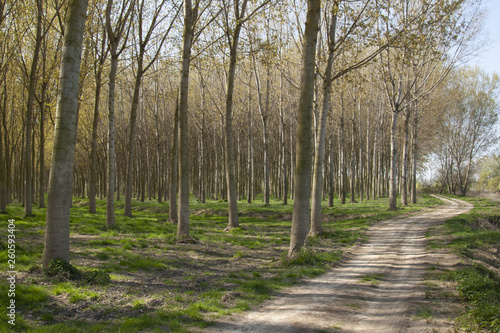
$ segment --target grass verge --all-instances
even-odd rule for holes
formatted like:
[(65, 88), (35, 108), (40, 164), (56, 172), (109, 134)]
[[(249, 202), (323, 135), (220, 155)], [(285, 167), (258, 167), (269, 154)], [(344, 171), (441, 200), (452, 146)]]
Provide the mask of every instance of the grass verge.
[[(434, 250), (457, 254), (461, 259), (453, 269), (448, 269), (444, 271), (437, 266), (431, 266), (428, 276), (433, 276), (444, 281), (451, 282), (455, 289), (455, 293), (444, 297), (457, 299), (463, 306), (456, 321), (457, 325), (466, 332), (500, 332), (500, 279), (498, 273), (500, 269), (500, 231), (497, 224), (500, 214), (500, 204), (491, 200), (474, 197), (455, 197), (469, 202), (476, 206), (469, 213), (460, 215), (450, 219), (444, 224), (430, 231), (433, 235), (429, 242), (429, 248)], [(426, 293), (426, 297), (438, 294), (434, 285), (429, 287)]]

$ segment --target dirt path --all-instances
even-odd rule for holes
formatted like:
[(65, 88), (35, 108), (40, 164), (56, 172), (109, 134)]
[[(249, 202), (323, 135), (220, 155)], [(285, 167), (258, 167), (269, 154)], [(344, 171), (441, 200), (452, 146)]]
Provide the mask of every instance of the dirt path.
[(272, 300), (265, 302), (259, 309), (246, 312), (241, 315), (222, 318), (216, 326), (203, 330), (207, 332), (385, 332), (425, 332), (425, 328), (420, 326), (416, 327), (409, 313), (413, 302), (423, 297), (417, 288), (422, 282), (424, 273), (429, 264), (425, 249), (425, 235), (428, 228), (458, 214), (466, 212), (473, 206), (461, 200), (451, 200), (440, 197), (446, 204), (432, 211), (408, 217), (380, 222), (370, 228), (368, 232), (370, 240), (353, 251), (345, 262), (324, 275), (307, 280), (304, 284), (284, 290)]

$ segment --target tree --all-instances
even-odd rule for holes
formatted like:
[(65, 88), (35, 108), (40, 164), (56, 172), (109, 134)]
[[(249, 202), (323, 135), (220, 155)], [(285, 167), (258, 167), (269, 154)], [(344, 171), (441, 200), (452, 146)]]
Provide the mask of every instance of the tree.
[(197, 13), (200, 0), (196, 1), (195, 9), (193, 9), (191, 0), (184, 0), (184, 20), (183, 41), (180, 80), (179, 97), (179, 107), (178, 111), (179, 121), (179, 155), (180, 159), (179, 164), (179, 201), (177, 238), (180, 240), (185, 240), (189, 238), (189, 153), (188, 128), (188, 100), (191, 53), (193, 37), (194, 24), (198, 18)]
[[(253, 16), (263, 7), (268, 4), (269, 0), (265, 0), (257, 6), (250, 14), (246, 15), (248, 0), (234, 0), (232, 6), (224, 0), (223, 3), (224, 29), (224, 33), (229, 46), (229, 68), (227, 72), (226, 85), (226, 99), (224, 135), (225, 135), (225, 153), (226, 173), (227, 191), (229, 211), (229, 218), (227, 230), (239, 227), (237, 202), (236, 179), (236, 160), (234, 155), (233, 120), (233, 95), (235, 83), (235, 78), (238, 50), (240, 35), (243, 24)], [(230, 7), (235, 10), (231, 13)], [(234, 24), (234, 26), (229, 25)]]
[[(108, 88), (108, 153), (107, 184), (106, 226), (109, 228), (115, 226), (114, 211), (115, 175), (116, 168), (115, 167), (116, 154), (115, 149), (115, 92), (116, 78), (118, 67), (118, 61), (119, 57), (124, 50), (130, 32), (131, 14), (134, 7), (134, 0), (123, 0), (120, 6), (120, 10), (113, 29), (112, 11), (113, 13), (113, 0), (108, 0), (106, 8), (106, 28), (111, 59)], [(121, 46), (119, 45), (123, 37), (123, 42)]]
[(29, 81), (27, 105), (25, 137), (25, 194), (24, 198), (25, 204), (25, 215), (32, 215), (33, 192), (32, 163), (32, 145), (33, 110), (35, 98), (38, 66), (40, 55), (40, 51), (42, 43), (43, 0), (36, 0), (37, 9), (37, 13), (35, 41), (35, 46), (32, 59), (31, 68), (29, 72)]
[[(148, 13), (146, 0), (137, 0), (135, 13), (137, 21), (135, 26), (137, 35), (133, 34), (137, 39), (134, 44), (139, 49), (135, 50), (136, 64), (133, 95), (131, 103), (128, 131), (127, 152), (127, 165), (124, 216), (132, 217), (132, 189), (134, 158), (134, 153), (136, 137), (136, 127), (141, 89), (141, 85), (144, 74), (148, 71), (155, 62), (159, 55), (163, 45), (175, 21), (180, 10), (174, 3), (168, 14), (163, 14), (163, 8), (167, 5), (167, 0), (163, 0), (155, 6), (152, 12)], [(154, 53), (147, 58), (148, 45), (156, 36), (156, 30), (167, 17), (170, 12), (174, 14), (166, 30), (159, 34), (159, 39)]]
[(46, 268), (50, 261), (57, 258), (69, 262), (69, 231), (70, 223), (69, 219), (72, 196), (71, 189), (77, 128), (78, 110), (79, 79), (83, 37), (88, 0), (69, 0), (66, 14), (64, 39), (60, 72), (60, 89), (58, 97), (55, 130), (47, 205), (45, 241), (43, 264)]
[(317, 39), (321, 9), (321, 0), (307, 0), (307, 15), (304, 34), (303, 45), (303, 51), (301, 69), (300, 96), (298, 110), (297, 129), (296, 160), (294, 199), (291, 233), (290, 246), (288, 256), (292, 257), (297, 255), (302, 247), (307, 246), (307, 237), (309, 230), (311, 171), (312, 164), (311, 160), (312, 144), (312, 111), (314, 96), (314, 88), (316, 57), (316, 49)]
[(103, 73), (104, 67), (109, 51), (109, 44), (107, 41), (107, 35), (105, 21), (102, 16), (100, 7), (97, 7), (98, 15), (98, 30), (93, 33), (93, 38), (92, 43), (94, 55), (95, 92), (94, 101), (94, 110), (92, 130), (92, 135), (90, 159), (90, 178), (88, 194), (89, 198), (89, 213), (96, 214), (96, 203), (95, 198), (96, 194), (97, 172), (98, 174), (97, 163), (97, 140), (98, 132), (100, 100), (101, 96)]
[(496, 74), (490, 75), (478, 68), (466, 68), (457, 71), (452, 74), (445, 88), (446, 94), (446, 100), (450, 101), (444, 112), (444, 120), (439, 130), (439, 140), (441, 149), (435, 151), (443, 161), (447, 161), (445, 173), (450, 181), (449, 187), (453, 193), (457, 191), (462, 196), (466, 195), (470, 182), (470, 178), (474, 159), (483, 154), (499, 139), (495, 129), (498, 121), (498, 106), (497, 99), (500, 93), (500, 77)]

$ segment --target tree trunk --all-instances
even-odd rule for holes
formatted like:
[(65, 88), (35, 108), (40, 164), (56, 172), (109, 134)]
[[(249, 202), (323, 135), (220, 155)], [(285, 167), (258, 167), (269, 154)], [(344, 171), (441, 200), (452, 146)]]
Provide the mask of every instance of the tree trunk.
[(342, 106), (342, 112), (340, 120), (339, 143), (339, 157), (340, 161), (339, 166), (339, 173), (340, 177), (339, 181), (341, 205), (346, 203), (346, 176), (345, 153), (345, 136), (343, 108)]
[(392, 112), (391, 135), (391, 139), (390, 143), (391, 149), (390, 159), (389, 194), (389, 210), (397, 210), (397, 186), (396, 182), (397, 174), (397, 128), (397, 123), (399, 112), (398, 110)]
[(183, 43), (181, 72), (179, 98), (179, 199), (178, 222), (177, 237), (180, 241), (189, 237), (189, 147), (188, 124), (188, 101), (189, 81), (190, 67), (193, 20), (193, 13), (191, 0), (184, 0), (184, 20)]
[(45, 122), (45, 108), (47, 89), (48, 84), (45, 80), (42, 85), (41, 93), (40, 108), (39, 147), (39, 156), (40, 160), (39, 167), (39, 204), (38, 202), (39, 208), (44, 208), (45, 206), (44, 190), (45, 186), (45, 132), (44, 128)]
[(179, 109), (178, 100), (177, 98), (174, 117), (174, 124), (172, 142), (171, 156), (170, 173), (170, 184), (169, 219), (172, 222), (177, 222), (178, 215), (177, 202), (177, 194), (178, 172), (178, 138), (178, 125)]
[(132, 202), (133, 190), (132, 192), (134, 161), (134, 153), (136, 138), (136, 133), (137, 113), (139, 106), (140, 89), (142, 81), (142, 77), (144, 73), (143, 68), (143, 60), (139, 55), (137, 72), (135, 80), (134, 89), (130, 114), (128, 130), (127, 155), (126, 182), (124, 212), (124, 216), (128, 217), (132, 217)]
[(307, 15), (305, 27), (301, 72), (300, 95), (299, 100), (297, 126), (296, 163), (294, 198), (290, 245), (288, 256), (293, 257), (297, 255), (302, 247), (307, 246), (307, 237), (309, 230), (310, 207), (311, 185), (312, 149), (312, 113), (314, 94), (314, 89), (316, 54), (316, 46), (319, 27), (319, 21), (321, 9), (321, 0), (307, 0)]
[(405, 117), (404, 130), (404, 137), (405, 143), (404, 141), (403, 164), (403, 168), (401, 178), (401, 203), (404, 207), (408, 205), (408, 186), (407, 182), (408, 176), (408, 170), (409, 148), (409, 122), (411, 113), (409, 108), (407, 108)]
[(329, 141), (329, 199), (328, 206), (333, 208), (334, 202), (335, 185), (334, 180), (334, 159), (333, 142), (332, 138), (333, 134), (333, 132), (330, 136)]
[(241, 29), (241, 22), (238, 22), (232, 36), (233, 37), (230, 52), (230, 58), (229, 69), (227, 77), (226, 111), (225, 116), (225, 127), (224, 131), (225, 135), (225, 153), (226, 175), (227, 190), (229, 213), (229, 219), (227, 229), (232, 229), (239, 226), (238, 215), (235, 173), (235, 166), (233, 130), (233, 123), (232, 119), (233, 115), (233, 97), (236, 68), (238, 42)]
[(51, 167), (47, 205), (45, 240), (43, 266), (47, 267), (50, 260), (58, 258), (69, 262), (70, 207), (72, 198), (71, 187), (77, 129), (79, 80), (82, 45), (88, 0), (69, 0), (66, 15), (64, 41), (62, 51), (59, 90)]
[(412, 152), (412, 174), (411, 197), (411, 203), (416, 205), (417, 201), (416, 180), (417, 168), (418, 144), (417, 146), (418, 124), (418, 109), (415, 109), (414, 112), (413, 134), (412, 145), (413, 145)]
[[(6, 174), (5, 169), (6, 171), (6, 165), (4, 157), (3, 135), (2, 131), (0, 131), (0, 214), (6, 214), (7, 212), (7, 208), (6, 210), (7, 205), (6, 186)], [(3, 129), (2, 125), (1, 127), (0, 125), (0, 129)], [(5, 152), (5, 155), (7, 155), (7, 152)]]
[(99, 67), (96, 74), (96, 84), (94, 106), (94, 111), (92, 131), (91, 153), (90, 174), (90, 180), (88, 193), (89, 195), (89, 212), (95, 215), (96, 211), (96, 203), (95, 199), (96, 195), (97, 171), (97, 141), (99, 118), (99, 108), (101, 88), (102, 74), (102, 67)]
[(281, 167), (282, 169), (283, 193), (283, 204), (286, 205), (288, 204), (288, 183), (287, 170), (286, 147), (286, 140), (285, 121), (283, 109), (283, 75), (280, 75), (280, 100), (279, 109), (281, 129), (281, 138), (280, 136), (281, 144), (282, 163)]
[(32, 132), (33, 112), (36, 90), (37, 70), (42, 40), (43, 0), (37, 0), (37, 24), (35, 41), (35, 45), (29, 77), (29, 82), (26, 117), (25, 142), (25, 194), (24, 198), (25, 206), (25, 215), (32, 215), (33, 191), (33, 184), (32, 169), (33, 167), (31, 158), (32, 152)]
[(248, 129), (249, 133), (248, 138), (248, 164), (247, 169), (248, 177), (247, 202), (250, 203), (252, 202), (254, 190), (254, 164), (253, 137), (252, 128), (253, 130), (253, 116), (251, 102), (250, 86), (249, 85), (248, 98)]
[[(109, 86), (108, 109), (108, 179), (107, 194), (106, 201), (107, 199), (106, 212), (106, 227), (111, 228), (115, 226), (114, 206), (115, 178), (116, 155), (115, 144), (115, 94), (116, 76), (118, 64), (118, 57), (115, 52), (112, 52), (111, 63), (111, 67), (109, 77)], [(111, 50), (115, 47), (116, 51), (116, 46), (111, 46)]]
[(350, 182), (350, 202), (353, 203), (355, 202), (355, 149), (355, 119), (354, 114), (353, 114), (351, 126), (351, 163), (350, 170), (351, 168), (350, 175), (351, 173)]
[(312, 190), (311, 219), (311, 227), (309, 233), (312, 236), (317, 236), (323, 234), (321, 206), (323, 187), (323, 175), (324, 171), (326, 130), (328, 116), (330, 95), (331, 91), (333, 62), (334, 58), (335, 36), (337, 17), (338, 4), (332, 6), (332, 16), (330, 26), (328, 48), (329, 48), (327, 66), (323, 77), (322, 96), (322, 104), (319, 117), (318, 132), (315, 148), (313, 177)]
[(358, 131), (359, 135), (359, 185), (360, 197), (360, 201), (361, 203), (364, 199), (364, 179), (363, 150), (363, 146), (362, 125), (361, 127), (362, 123), (361, 117), (362, 119), (361, 110), (361, 98), (358, 104), (358, 109), (359, 119), (358, 123), (359, 127)]

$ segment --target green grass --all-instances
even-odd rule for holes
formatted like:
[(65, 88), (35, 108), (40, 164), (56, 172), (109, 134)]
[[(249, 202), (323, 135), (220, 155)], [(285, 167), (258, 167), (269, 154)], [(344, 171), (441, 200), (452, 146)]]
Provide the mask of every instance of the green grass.
[(500, 244), (500, 231), (490, 228), (486, 228), (487, 224), (485, 221), (497, 221), (500, 214), (500, 204), (491, 200), (474, 197), (454, 197), (472, 203), (475, 207), (468, 213), (457, 216), (447, 220), (445, 224), (437, 229), (439, 233), (444, 234), (452, 240), (445, 242), (430, 242), (430, 248), (443, 248), (465, 257), (465, 261), (461, 268), (443, 274), (442, 279), (455, 282), (460, 301), (464, 303), (466, 311), (456, 320), (463, 330), (474, 332), (484, 330), (494, 332), (500, 332), (500, 278), (493, 272), (479, 264), (470, 264), (468, 258), (474, 258), (477, 250), (487, 250), (493, 246)]
[(493, 272), (480, 265), (473, 265), (473, 266), (458, 270), (449, 272), (444, 275), (444, 279), (456, 282), (459, 297), (466, 305), (466, 311), (458, 320), (464, 328), (474, 331), (478, 331), (484, 329), (494, 332), (500, 332), (500, 278)]
[[(16, 269), (23, 277), (17, 282), (16, 299), (19, 311), (16, 320), (16, 330), (35, 332), (99, 332), (103, 331), (126, 332), (188, 332), (194, 327), (202, 328), (211, 325), (216, 317), (246, 310), (269, 298), (282, 288), (298, 283), (302, 278), (316, 276), (329, 270), (333, 262), (339, 261), (345, 248), (366, 239), (365, 231), (374, 222), (434, 205), (441, 202), (429, 196), (423, 196), (418, 204), (393, 211), (387, 210), (387, 198), (342, 205), (336, 199), (334, 207), (323, 207), (325, 234), (309, 239), (310, 245), (295, 262), (284, 260), (289, 244), (293, 200), (288, 206), (275, 199), (268, 206), (257, 200), (250, 204), (245, 201), (238, 202), (240, 227), (228, 232), (224, 231), (228, 221), (227, 202), (211, 200), (204, 204), (191, 197), (190, 233), (200, 244), (175, 244), (176, 225), (168, 222), (168, 203), (133, 201), (133, 218), (123, 217), (123, 200), (116, 203), (116, 228), (106, 230), (105, 200), (97, 200), (97, 214), (88, 214), (88, 199), (74, 198), (70, 219), (71, 248), (70, 263), (82, 271), (98, 270), (109, 273), (112, 282), (106, 286), (86, 284), (80, 281), (64, 281), (56, 283), (43, 275), (41, 270), (46, 210), (34, 207), (34, 216), (25, 217), (21, 205), (14, 203), (8, 206), (8, 214), (0, 219), (0, 227), (6, 229), (8, 219), (16, 219)], [(0, 240), (0, 299), (3, 305), (9, 302), (4, 272), (8, 271), (5, 240)], [(69, 308), (78, 309), (79, 317), (66, 313)], [(0, 321), (0, 332), (10, 328), (5, 321)]]
[(369, 284), (373, 287), (377, 287), (382, 279), (384, 278), (384, 275), (382, 274), (369, 274), (367, 275), (359, 276), (360, 282)]

